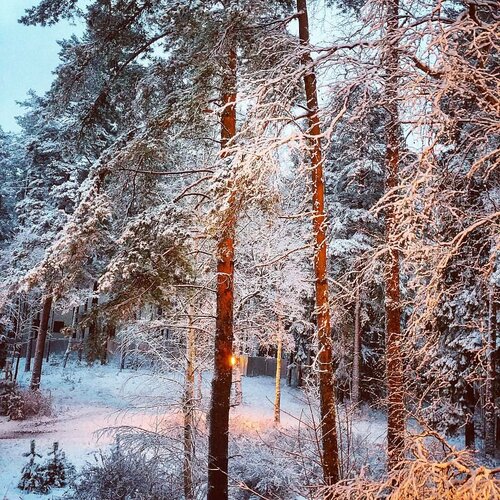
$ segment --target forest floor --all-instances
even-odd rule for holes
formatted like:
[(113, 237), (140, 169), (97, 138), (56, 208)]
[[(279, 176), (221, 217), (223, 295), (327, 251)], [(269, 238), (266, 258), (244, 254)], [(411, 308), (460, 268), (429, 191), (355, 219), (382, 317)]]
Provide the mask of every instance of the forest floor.
[[(112, 435), (101, 430), (121, 426), (136, 426), (152, 429), (157, 428), (160, 421), (180, 422), (179, 402), (182, 391), (181, 377), (173, 373), (166, 375), (153, 374), (146, 369), (120, 371), (115, 363), (90, 367), (83, 363), (71, 362), (64, 370), (60, 358), (54, 357), (50, 364), (45, 366), (42, 381), (43, 390), (52, 396), (53, 416), (38, 417), (23, 421), (8, 421), (6, 417), (0, 417), (0, 498), (11, 500), (39, 498), (44, 495), (26, 494), (17, 488), (22, 467), (28, 461), (22, 454), (29, 451), (30, 441), (35, 438), (37, 452), (45, 455), (51, 449), (53, 442), (58, 441), (68, 460), (79, 470), (87, 462), (91, 461), (98, 450), (108, 448), (113, 439)], [(263, 377), (243, 377), (243, 403), (231, 409), (231, 428), (245, 434), (257, 433), (273, 427), (274, 378)], [(302, 390), (288, 387), (282, 380), (281, 412), (281, 426), (286, 429), (295, 428), (304, 423), (312, 413)], [(362, 412), (352, 424), (352, 431), (360, 441), (369, 441), (377, 447), (382, 446), (385, 436), (384, 416), (376, 412)], [(209, 376), (205, 376), (202, 383), (203, 407), (209, 402)], [(29, 375), (20, 366), (20, 385), (29, 385)], [(52, 489), (49, 498), (58, 498), (65, 491)]]

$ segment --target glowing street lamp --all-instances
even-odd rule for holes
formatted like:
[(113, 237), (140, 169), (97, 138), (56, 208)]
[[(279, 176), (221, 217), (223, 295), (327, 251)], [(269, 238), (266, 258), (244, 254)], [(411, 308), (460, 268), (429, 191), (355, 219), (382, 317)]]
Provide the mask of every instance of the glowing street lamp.
[(231, 355), (230, 360), (230, 365), (234, 367), (236, 365), (237, 359), (235, 355)]

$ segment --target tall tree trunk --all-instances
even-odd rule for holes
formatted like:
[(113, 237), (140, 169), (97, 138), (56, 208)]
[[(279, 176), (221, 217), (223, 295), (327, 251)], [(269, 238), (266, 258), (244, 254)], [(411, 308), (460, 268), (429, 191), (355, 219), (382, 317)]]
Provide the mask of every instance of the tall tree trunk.
[[(339, 459), (336, 424), (336, 415), (335, 394), (332, 357), (332, 344), (327, 269), (327, 251), (326, 236), (325, 193), (323, 174), (323, 163), (321, 145), (321, 133), (318, 112), (318, 105), (316, 77), (312, 67), (304, 74), (304, 83), (308, 113), (310, 159), (312, 168), (313, 200), (313, 229), (315, 241), (315, 254), (314, 258), (316, 307), (319, 355), (319, 369), (321, 432), (323, 452), (322, 463), (324, 480), (325, 484), (330, 485), (336, 483), (339, 479)], [(307, 0), (297, 0), (300, 41), (304, 48), (302, 62), (305, 67), (311, 64), (311, 57), (307, 48), (309, 44), (309, 28), (307, 8)]]
[(466, 421), (464, 430), (465, 436), (465, 447), (469, 449), (474, 450), (476, 446), (475, 443), (475, 424), (474, 420), (476, 401), (476, 397), (474, 389), (473, 383), (466, 381), (465, 394), (465, 402), (467, 409)]
[(87, 362), (92, 363), (98, 359), (102, 359), (102, 350), (103, 346), (100, 332), (98, 329), (98, 324), (96, 310), (98, 306), (98, 282), (96, 281), (93, 286), (93, 293), (91, 301), (91, 321), (89, 327), (87, 343), (88, 347), (87, 352)]
[(186, 361), (185, 386), (184, 401), (183, 409), (184, 413), (184, 460), (183, 467), (184, 495), (186, 500), (194, 500), (193, 481), (193, 474), (194, 442), (194, 438), (195, 424), (194, 420), (195, 404), (194, 388), (195, 380), (195, 358), (196, 354), (195, 347), (195, 331), (193, 325), (194, 312), (192, 302), (193, 298), (190, 298), (188, 318), (189, 323), (188, 327)]
[(495, 389), (496, 369), (495, 357), (496, 351), (496, 345), (497, 325), (496, 316), (497, 312), (496, 303), (495, 285), (491, 284), (489, 292), (489, 310), (488, 337), (486, 355), (486, 369), (485, 400), (485, 454), (495, 457), (496, 447), (496, 416), (495, 399), (496, 393)]
[(352, 380), (351, 400), (354, 405), (358, 405), (360, 400), (360, 375), (361, 353), (361, 315), (360, 294), (359, 287), (356, 287), (355, 296), (354, 321), (354, 342), (353, 357)]
[(289, 356), (289, 359), (287, 369), (287, 385), (290, 386), (292, 385), (292, 374), (294, 368), (295, 370), (295, 363), (294, 359), (295, 353), (291, 352)]
[(49, 294), (43, 298), (43, 307), (40, 320), (39, 332), (37, 338), (33, 367), (31, 382), (30, 386), (31, 390), (38, 390), (40, 386), (43, 358), (45, 346), (45, 343), (47, 335), (52, 304), (52, 294)]
[[(403, 459), (404, 447), (405, 419), (403, 370), (401, 344), (402, 339), (401, 332), (400, 279), (399, 251), (395, 247), (394, 235), (397, 223), (393, 206), (390, 202), (385, 212), (385, 223), (386, 241), (389, 247), (386, 265), (386, 294), (385, 303), (386, 325), (386, 367), (388, 410), (388, 428), (387, 432), (388, 452), (388, 470), (392, 469)], [(386, 160), (386, 193), (393, 191), (398, 185), (400, 147), (399, 149), (400, 126), (398, 115), (397, 95), (399, 64), (397, 36), (398, 24), (399, 0), (387, 0), (386, 37), (387, 49), (385, 55), (386, 87), (386, 101), (385, 106), (388, 116), (386, 127), (386, 139), (387, 143)]]
[[(78, 330), (77, 344), (78, 346), (78, 358), (79, 362), (81, 362), (83, 357), (83, 350), (84, 346), (85, 334), (86, 327), (84, 327), (80, 326)], [(88, 309), (88, 300), (87, 298), (83, 306), (83, 316), (86, 317)]]
[(21, 333), (23, 321), (23, 311), (24, 310), (22, 293), (17, 296), (14, 317), (14, 341), (11, 360), (11, 366), (14, 366), (15, 359), (18, 354), (19, 346), (19, 340), (21, 336)]
[(125, 369), (127, 350), (128, 346), (127, 348), (125, 344), (122, 340), (120, 348), (120, 370), (124, 370)]
[(13, 318), (13, 337), (14, 341), (11, 359), (11, 366), (13, 366), (16, 353), (16, 350), (19, 334), (21, 322), (21, 311), (22, 307), (21, 302), (21, 297), (22, 296), (18, 295), (15, 302)]
[(29, 372), (31, 368), (31, 360), (33, 351), (33, 347), (37, 333), (40, 323), (40, 313), (37, 314), (34, 320), (32, 318), (32, 311), (30, 307), (30, 314), (29, 312), (30, 317), (29, 322), (30, 323), (29, 330), (29, 336), (26, 349), (25, 364), (24, 371)]
[(115, 338), (116, 334), (116, 326), (113, 322), (109, 322), (106, 326), (105, 331), (105, 335), (102, 341), (102, 348), (100, 360), (101, 364), (102, 365), (106, 364), (108, 360), (108, 343), (109, 339)]
[(15, 366), (14, 374), (13, 376), (13, 380), (16, 381), (17, 379), (19, 368), (20, 361), (21, 355), (21, 350), (22, 349), (18, 348), (16, 361)]
[[(221, 230), (221, 234), (217, 246), (217, 286), (216, 309), (216, 329), (214, 351), (214, 368), (212, 384), (211, 403), (209, 413), (208, 487), (207, 496), (208, 500), (222, 500), (228, 498), (228, 442), (230, 399), (232, 380), (232, 367), (231, 362), (233, 339), (234, 274), (234, 238), (236, 221), (234, 208), (227, 211), (227, 218)], [(222, 156), (228, 155), (225, 150), (230, 140), (236, 135), (236, 75), (237, 61), (236, 50), (233, 44), (228, 53), (227, 66), (224, 70), (222, 85), (224, 92), (222, 96), (221, 135)]]
[[(277, 347), (277, 359), (276, 363), (275, 386), (275, 391), (274, 414), (274, 420), (276, 424), (280, 424), (280, 420), (281, 386), (281, 377), (282, 355), (282, 336), (280, 330), (278, 334)], [(282, 318), (280, 317), (278, 321), (280, 322), (279, 328), (281, 329), (281, 324)]]
[(46, 362), (47, 364), (49, 361), (51, 350), (51, 339), (52, 335), (51, 334), (54, 330), (54, 320), (55, 312), (52, 308), (49, 322), (50, 326), (50, 330), (46, 343), (47, 343)]

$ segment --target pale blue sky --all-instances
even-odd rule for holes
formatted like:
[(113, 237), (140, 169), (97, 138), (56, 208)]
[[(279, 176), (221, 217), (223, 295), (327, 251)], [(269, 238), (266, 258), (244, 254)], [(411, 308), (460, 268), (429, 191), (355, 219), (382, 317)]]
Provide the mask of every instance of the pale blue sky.
[(28, 90), (32, 89), (41, 94), (48, 90), (53, 79), (52, 72), (58, 64), (58, 56), (59, 48), (57, 41), (68, 37), (75, 32), (80, 33), (82, 30), (63, 21), (52, 27), (25, 26), (16, 22), (24, 13), (25, 9), (37, 4), (38, 0), (0, 0), (0, 126), (6, 131), (15, 131), (20, 130), (14, 118), (22, 113), (22, 107), (17, 106), (16, 101), (24, 101)]
[[(26, 99), (27, 93), (30, 89), (41, 95), (48, 90), (54, 77), (52, 73), (58, 64), (58, 58), (59, 46), (56, 41), (69, 37), (74, 33), (81, 34), (84, 27), (72, 25), (67, 21), (61, 21), (54, 26), (25, 26), (18, 23), (18, 19), (23, 15), (26, 9), (38, 4), (40, 0), (0, 0), (0, 126), (6, 131), (18, 131), (19, 127), (16, 122), (15, 117), (23, 114), (23, 108), (15, 103)], [(332, 12), (324, 9), (323, 0), (319, 0), (311, 8), (311, 22), (316, 27), (312, 31), (313, 43), (320, 43), (325, 35), (332, 32), (331, 19), (325, 18), (325, 12)], [(79, 4), (82, 8), (89, 0), (79, 0)]]

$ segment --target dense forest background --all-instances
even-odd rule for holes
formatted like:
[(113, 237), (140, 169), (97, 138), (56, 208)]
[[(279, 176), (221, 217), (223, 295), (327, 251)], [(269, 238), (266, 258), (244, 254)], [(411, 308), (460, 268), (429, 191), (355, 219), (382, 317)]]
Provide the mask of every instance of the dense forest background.
[[(315, 463), (314, 483), (256, 491), (259, 498), (379, 498), (377, 490), (397, 498), (492, 498), (499, 493), (495, 457), (500, 441), (498, 349), (500, 178), (499, 22), (497, 0), (337, 0), (328, 2), (240, 0), (43, 0), (27, 11), (21, 23), (46, 26), (68, 18), (85, 25), (84, 34), (60, 42), (60, 59), (51, 88), (43, 97), (32, 93), (25, 100), (20, 133), (0, 132), (0, 328), (14, 365), (17, 354), (33, 360), (30, 390), (44, 392), (43, 362), (52, 311), (69, 312), (74, 317), (66, 332), (69, 354), (76, 344), (82, 360), (105, 363), (110, 338), (124, 349), (139, 345), (152, 370), (182, 372), (183, 455), (178, 459), (184, 480), (181, 498), (225, 499), (238, 488), (231, 471), (229, 423), (235, 374), (240, 356), (268, 356), (283, 360), (313, 407), (317, 452), (297, 439), (284, 440), (288, 461)], [(366, 407), (382, 411), (388, 422), (384, 471), (372, 472), (350, 456), (349, 434), (342, 422), (345, 415), (355, 420)], [(197, 401), (196, 382), (202, 370), (211, 374), (210, 406), (204, 411)], [(326, 17), (331, 33), (314, 32), (317, 17)], [(204, 462), (195, 461), (197, 443), (203, 441)], [(457, 438), (459, 452), (445, 441)], [(166, 329), (170, 336), (168, 350), (163, 341)]]

